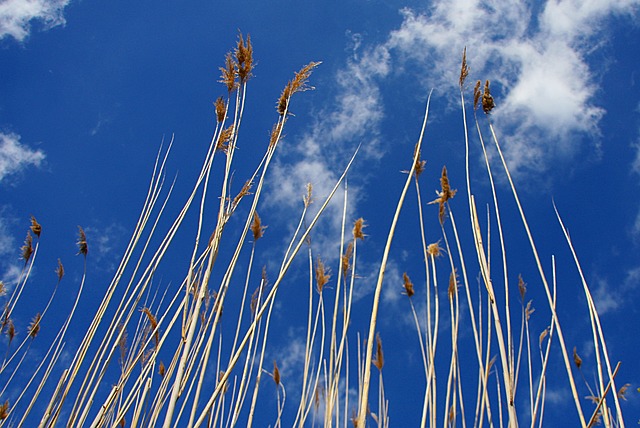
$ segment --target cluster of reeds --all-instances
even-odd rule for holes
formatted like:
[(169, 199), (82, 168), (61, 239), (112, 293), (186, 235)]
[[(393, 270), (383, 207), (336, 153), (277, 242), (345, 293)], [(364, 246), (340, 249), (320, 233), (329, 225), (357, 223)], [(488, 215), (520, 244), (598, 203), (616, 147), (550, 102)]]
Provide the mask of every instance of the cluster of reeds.
[[(404, 272), (402, 286), (415, 325), (423, 370), (415, 374), (424, 387), (414, 409), (422, 426), (543, 425), (548, 366), (559, 347), (579, 425), (589, 427), (600, 421), (606, 426), (624, 426), (619, 397), (627, 387), (616, 387), (617, 366), (610, 361), (600, 320), (567, 232), (557, 215), (581, 276), (588, 311), (598, 380), (591, 391), (592, 403), (586, 405), (578, 393), (574, 372), (583, 365), (575, 349), (570, 355), (561, 324), (562, 312), (556, 305), (555, 260), (550, 275), (545, 271), (489, 115), (495, 104), (487, 81), (474, 86), (473, 118), (492, 192), (484, 231), (471, 181), (465, 82), (469, 72), (464, 51), (459, 81), (466, 153), (466, 200), (469, 216), (467, 228), (458, 225), (450, 201), (459, 197), (443, 166), (437, 198), (439, 231), (427, 231), (419, 178), (427, 166), (421, 158), (429, 111), (429, 101), (410, 165), (382, 252), (371, 305), (359, 303), (369, 325), (362, 340), (355, 321), (354, 291), (360, 282), (358, 250), (365, 240), (365, 219), (348, 220), (349, 192), (344, 180), (357, 153), (343, 165), (343, 173), (311, 216), (312, 186), (308, 184), (296, 227), (270, 280), (265, 269), (256, 276), (254, 262), (266, 228), (257, 211), (269, 169), (288, 120), (292, 95), (309, 88), (308, 81), (317, 61), (304, 66), (285, 87), (277, 101), (274, 124), (261, 161), (238, 189), (233, 186), (234, 163), (253, 64), (252, 39), (239, 36), (235, 50), (227, 55), (220, 79), (228, 94), (215, 101), (216, 126), (198, 176), (180, 211), (172, 217), (165, 209), (172, 189), (165, 190), (166, 163), (172, 143), (157, 157), (145, 201), (125, 253), (88, 325), (82, 326), (83, 335), (69, 338), (69, 329), (82, 298), (90, 245), (82, 228), (78, 228), (78, 254), (86, 261), (73, 306), (51, 343), (42, 347), (39, 364), (25, 363), (31, 345), (45, 324), (57, 285), (46, 307), (34, 316), (21, 343), (15, 346), (14, 310), (30, 279), (44, 228), (33, 218), (22, 251), (24, 269), (5, 302), (1, 321), (7, 349), (0, 371), (3, 387), (0, 396), (0, 426), (156, 426), (171, 427), (292, 425), (297, 426), (390, 426), (391, 415), (384, 382), (385, 356), (378, 324), (382, 290), (395, 232), (401, 212), (413, 184), (418, 211), (413, 221), (419, 225), (423, 266), (409, 268), (416, 283)], [(531, 332), (532, 303), (525, 303), (527, 286), (519, 275), (517, 289), (512, 285), (492, 163), (476, 109), (481, 102), (491, 141), (515, 202), (546, 298), (547, 318), (538, 341), (538, 358)], [(272, 317), (286, 273), (294, 266), (309, 285), (300, 379), (290, 380), (296, 391), (287, 395), (287, 377), (269, 349)], [(152, 281), (187, 214), (193, 212), (196, 219), (186, 272), (181, 273), (178, 286), (159, 287)], [(342, 227), (335, 257), (319, 258), (309, 238), (332, 198), (342, 188), (343, 201)], [(265, 420), (265, 380), (273, 381), (271, 420)], [(490, 226), (496, 227), (500, 261), (492, 265), (490, 251), (496, 238)], [(230, 236), (224, 232), (232, 216), (240, 218), (240, 229)], [(447, 310), (451, 344), (445, 347), (442, 324)], [(468, 277), (478, 273), (483, 288), (476, 296)], [(476, 390), (462, 390), (471, 369)], [(212, 224), (204, 213), (212, 203), (217, 214)], [(466, 230), (474, 246), (463, 247), (461, 233)], [(470, 329), (472, 341), (461, 341), (460, 329)], [(65, 274), (60, 261), (56, 270), (58, 285)], [(520, 296), (521, 307), (514, 311), (509, 301)], [(467, 326), (460, 326), (463, 310), (468, 310)], [(443, 276), (448, 279), (446, 290), (438, 286)], [(371, 386), (377, 384), (377, 400), (372, 399)], [(470, 357), (462, 367), (461, 353)], [(326, 260), (337, 260), (332, 268)]]

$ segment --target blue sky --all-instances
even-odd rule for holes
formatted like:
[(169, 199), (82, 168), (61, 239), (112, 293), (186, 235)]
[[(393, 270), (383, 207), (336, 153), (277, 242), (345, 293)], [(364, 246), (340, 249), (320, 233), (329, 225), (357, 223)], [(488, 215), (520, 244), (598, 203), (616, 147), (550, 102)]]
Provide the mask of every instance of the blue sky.
[[(218, 81), (225, 54), (235, 46), (239, 32), (251, 35), (256, 65), (249, 83), (232, 184), (238, 188), (258, 164), (267, 145), (279, 94), (294, 72), (311, 61), (322, 61), (309, 81), (317, 89), (294, 95), (285, 134), (270, 170), (258, 210), (267, 226), (260, 261), (273, 277), (298, 219), (307, 182), (313, 183), (317, 206), (330, 190), (358, 145), (360, 149), (349, 175), (348, 223), (362, 216), (368, 225), (362, 249), (352, 331), (366, 334), (377, 270), (390, 224), (420, 130), (427, 96), (433, 90), (422, 158), (428, 162), (420, 180), (423, 201), (435, 199), (442, 167), (446, 164), (453, 187), (460, 190), (451, 207), (470, 239), (464, 168), (464, 138), (458, 86), (462, 49), (466, 46), (470, 73), (465, 87), (471, 140), (471, 180), (480, 207), (493, 202), (471, 113), (474, 81), (490, 79), (496, 106), (491, 116), (548, 272), (552, 254), (558, 263), (558, 305), (569, 349), (575, 346), (585, 361), (585, 379), (594, 384), (588, 316), (579, 277), (553, 209), (554, 201), (569, 231), (600, 314), (612, 361), (623, 361), (615, 383), (631, 385), (621, 409), (630, 426), (640, 420), (640, 369), (636, 366), (640, 311), (635, 303), (640, 294), (640, 68), (636, 52), (640, 52), (637, 0), (524, 2), (441, 0), (429, 2), (360, 1), (298, 2), (123, 2), (7, 0), (0, 2), (0, 279), (12, 290), (22, 267), (20, 248), (32, 214), (44, 226), (41, 245), (29, 289), (50, 290), (55, 283), (54, 269), (59, 257), (66, 266), (69, 286), (75, 290), (82, 274), (82, 261), (75, 246), (77, 224), (85, 229), (90, 250), (87, 265), (88, 290), (81, 301), (83, 312), (73, 321), (69, 347), (80, 338), (121, 257), (142, 206), (158, 150), (174, 140), (167, 168), (167, 183), (176, 180), (167, 216), (175, 216), (192, 188), (216, 124), (213, 102), (227, 91)], [(402, 288), (402, 273), (407, 271), (417, 285), (424, 280), (415, 197), (412, 188), (390, 256), (378, 325), (385, 345), (385, 383), (392, 426), (415, 426), (421, 414), (405, 396), (424, 387), (409, 373), (421, 374), (416, 336)], [(284, 378), (300, 370), (298, 339), (304, 336), (306, 309), (295, 303), (304, 299), (305, 261), (301, 256), (278, 297), (267, 360), (280, 359)], [(534, 338), (548, 325), (548, 307), (506, 179), (496, 171), (507, 241), (511, 282), (522, 272), (536, 308)], [(180, 285), (189, 260), (196, 217), (189, 217), (153, 283), (161, 294)], [(342, 199), (339, 191), (312, 237), (314, 253), (326, 260), (336, 278)], [(559, 358), (552, 375), (565, 381), (550, 386), (544, 426), (564, 426), (556, 418), (574, 410)], [(22, 326), (46, 304), (50, 293), (31, 291), (18, 306)], [(426, 206), (428, 243), (442, 239), (435, 205)], [(230, 249), (249, 206), (243, 206), (227, 230)], [(68, 310), (63, 300), (51, 316), (51, 326), (61, 325)], [(260, 427), (274, 421), (273, 407), (264, 406)], [(295, 403), (296, 380), (286, 390)], [(577, 377), (582, 396), (589, 395), (582, 379)], [(486, 120), (480, 118), (486, 140), (490, 136)], [(478, 267), (468, 268), (474, 286)], [(443, 259), (442, 283), (449, 275)], [(44, 350), (34, 344), (33, 357)], [(293, 421), (285, 411), (285, 426)], [(520, 305), (516, 292), (511, 305)]]

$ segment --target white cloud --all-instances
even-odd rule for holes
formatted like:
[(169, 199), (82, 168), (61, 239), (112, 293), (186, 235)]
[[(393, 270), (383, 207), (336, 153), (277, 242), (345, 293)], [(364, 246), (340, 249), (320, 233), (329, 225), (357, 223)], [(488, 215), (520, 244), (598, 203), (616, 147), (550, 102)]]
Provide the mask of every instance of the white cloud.
[(20, 137), (12, 133), (8, 134), (0, 133), (0, 182), (8, 176), (19, 172), (29, 166), (40, 166), (45, 158), (45, 153), (41, 150), (33, 150), (20, 143)]
[(70, 0), (5, 0), (0, 3), (0, 39), (7, 37), (12, 37), (18, 41), (23, 41), (29, 34), (32, 20), (37, 20), (41, 22), (45, 29), (49, 29), (56, 26), (65, 24), (65, 20), (63, 14), (64, 9), (68, 4)]
[(593, 295), (594, 301), (599, 315), (603, 315), (609, 312), (616, 310), (620, 306), (621, 302), (618, 295), (614, 293), (610, 286), (605, 280), (599, 279)]
[[(598, 87), (586, 58), (590, 51), (603, 44), (602, 23), (612, 15), (635, 15), (639, 1), (633, 0), (612, 2), (603, 0), (583, 1), (548, 1), (538, 13), (522, 2), (487, 2), (449, 1), (441, 0), (436, 2), (428, 15), (418, 14), (405, 9), (403, 25), (391, 34), (386, 46), (405, 60), (420, 65), (419, 73), (426, 71), (426, 84), (431, 87), (454, 89), (458, 81), (461, 52), (466, 45), (468, 52), (468, 61), (475, 79), (490, 79), (498, 93), (493, 117), (503, 135), (503, 145), (514, 170), (522, 168), (533, 170), (547, 167), (552, 159), (575, 156), (585, 144), (583, 136), (597, 142), (599, 121), (604, 113), (596, 98)], [(590, 143), (592, 148), (597, 148), (597, 143)]]

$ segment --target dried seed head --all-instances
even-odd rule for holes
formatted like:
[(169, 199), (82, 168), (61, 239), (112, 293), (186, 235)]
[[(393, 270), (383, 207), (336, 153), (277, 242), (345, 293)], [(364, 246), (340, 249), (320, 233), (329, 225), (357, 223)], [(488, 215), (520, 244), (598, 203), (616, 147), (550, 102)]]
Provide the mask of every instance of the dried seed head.
[(229, 127), (221, 131), (216, 145), (216, 150), (222, 151), (227, 153), (228, 149), (228, 145), (233, 136), (234, 128), (231, 124)]
[(484, 93), (482, 97), (482, 103), (483, 111), (488, 115), (495, 106), (494, 100), (490, 93), (489, 84), (489, 80), (486, 80), (485, 86), (484, 89)]
[(6, 403), (1, 404), (0, 407), (0, 420), (6, 420), (9, 415), (9, 402), (8, 400), (4, 402)]
[(9, 344), (10, 344), (15, 336), (15, 326), (12, 320), (10, 319), (9, 319), (6, 324), (6, 333), (9, 339)]
[(234, 198), (231, 204), (231, 210), (234, 210), (242, 199), (246, 196), (250, 194), (249, 190), (251, 189), (252, 185), (253, 184), (251, 180), (247, 180), (243, 185), (243, 186), (239, 192)]
[(425, 169), (426, 161), (422, 160), (421, 161), (421, 156), (420, 152), (418, 152), (416, 158), (414, 172), (415, 170), (415, 175), (416, 179), (423, 173)]
[(305, 66), (295, 74), (294, 79), (289, 81), (283, 90), (277, 104), (277, 109), (280, 115), (284, 116), (288, 109), (289, 100), (294, 93), (314, 89), (313, 87), (307, 86), (307, 82), (314, 68), (318, 66), (321, 62), (311, 62)]
[(312, 183), (307, 183), (306, 188), (306, 194), (307, 195), (303, 196), (303, 201), (305, 208), (308, 208), (313, 202), (312, 195), (313, 187)]
[(360, 218), (355, 221), (354, 225), (353, 232), (354, 239), (358, 239), (363, 240), (366, 235), (363, 232), (363, 228), (366, 226), (363, 218)]
[(166, 372), (166, 369), (164, 363), (161, 361), (160, 361), (158, 369), (158, 372), (161, 377), (164, 377)]
[(428, 245), (427, 249), (427, 253), (434, 258), (442, 255), (443, 249), (440, 247), (439, 242), (432, 243)]
[(218, 123), (220, 123), (225, 119), (226, 113), (226, 106), (224, 100), (222, 96), (218, 97), (220, 98), (217, 98), (214, 104), (216, 113), (216, 119)]
[(525, 310), (525, 316), (527, 321), (529, 320), (531, 315), (535, 312), (535, 308), (532, 307), (532, 300), (530, 300), (527, 304)]
[(125, 427), (126, 423), (126, 420), (124, 416), (122, 416), (120, 420), (119, 425), (121, 427)]
[(474, 110), (478, 109), (477, 108), (478, 103), (482, 94), (482, 92), (480, 89), (482, 84), (480, 80), (478, 80), (474, 88), (474, 103), (473, 101)]
[(254, 242), (261, 238), (263, 235), (264, 231), (266, 227), (261, 224), (261, 220), (256, 210), (254, 213), (254, 218), (251, 226), (251, 230), (253, 234), (254, 240)]
[(626, 395), (625, 395), (628, 389), (631, 385), (628, 383), (621, 387), (617, 393), (618, 398), (626, 401), (627, 400)]
[(342, 271), (344, 274), (346, 279), (346, 276), (349, 272), (351, 268), (351, 260), (353, 253), (353, 243), (349, 242), (346, 249), (344, 254), (341, 257), (341, 265)]
[(25, 263), (28, 263), (32, 255), (34, 250), (32, 244), (33, 241), (32, 236), (30, 232), (28, 232), (23, 245), (21, 248), (22, 256), (23, 260), (24, 258)]
[(323, 288), (329, 280), (330, 276), (324, 265), (324, 264), (320, 258), (318, 258), (315, 271), (317, 286), (318, 293), (322, 293)]
[(40, 326), (41, 314), (37, 313), (35, 317), (32, 320), (28, 328), (28, 335), (34, 338), (36, 337), (40, 330)]
[(549, 333), (549, 329), (548, 327), (544, 329), (539, 336), (539, 346), (541, 347), (544, 340)]
[(118, 326), (119, 331), (121, 332), (119, 342), (118, 340), (118, 345), (120, 353), (120, 361), (123, 367), (124, 365), (127, 349), (127, 341), (128, 337), (125, 325), (121, 323)]
[(273, 365), (274, 365), (273, 376), (274, 381), (277, 387), (278, 386), (280, 385), (280, 372), (276, 362), (276, 360), (274, 360)]
[(469, 70), (466, 59), (466, 46), (463, 51), (461, 70), (460, 74), (459, 83), (460, 88), (462, 88), (464, 84), (464, 82), (467, 76), (468, 76)]
[(379, 333), (377, 333), (376, 336), (376, 356), (374, 360), (372, 362), (376, 368), (380, 371), (381, 371), (384, 365), (384, 358), (381, 338)]
[(414, 286), (406, 272), (404, 273), (403, 274), (403, 286), (405, 290), (406, 295), (410, 298), (415, 294), (414, 290)]
[(78, 238), (77, 242), (78, 248), (79, 249), (78, 254), (81, 254), (86, 257), (88, 252), (88, 248), (87, 244), (86, 235), (82, 227), (78, 226)]
[(243, 84), (252, 76), (251, 72), (253, 67), (253, 56), (252, 58), (253, 51), (249, 33), (247, 36), (246, 44), (241, 33), (240, 33), (235, 52), (238, 75), (240, 79), (240, 83)]
[(449, 188), (450, 186), (447, 173), (446, 166), (443, 166), (442, 172), (440, 180), (441, 186), (441, 191), (437, 192), (438, 198), (428, 203), (431, 204), (439, 204), (439, 220), (442, 225), (445, 218), (445, 203), (447, 203), (449, 199), (453, 198), (456, 194), (457, 190)]
[(141, 311), (145, 314), (150, 324), (150, 330), (153, 332), (154, 336), (153, 335), (154, 341), (156, 350), (159, 344), (159, 332), (157, 328), (158, 324), (157, 318), (151, 312), (148, 308), (144, 307)]
[(524, 297), (526, 293), (527, 289), (527, 284), (524, 282), (522, 277), (521, 274), (519, 274), (518, 279), (518, 287), (522, 301), (523, 303), (524, 301)]
[(1, 296), (5, 295), (7, 290), (6, 289), (4, 282), (0, 281), (0, 296)]
[(225, 66), (219, 68), (222, 73), (220, 82), (224, 84), (227, 88), (228, 92), (231, 93), (237, 86), (236, 80), (237, 72), (236, 64), (231, 53), (227, 53), (225, 60)]
[(454, 197), (457, 191), (457, 190), (450, 188), (447, 172), (446, 166), (443, 166), (441, 177), (440, 179), (442, 191), (441, 192), (441, 196), (444, 204), (450, 199)]
[(448, 293), (449, 299), (453, 299), (456, 296), (458, 287), (457, 274), (455, 268), (450, 274), (448, 290)]
[(271, 132), (269, 146), (270, 149), (274, 148), (277, 143), (281, 138), (281, 132), (283, 124), (283, 123), (284, 122), (280, 121), (278, 123), (274, 124), (274, 125)]
[(582, 360), (577, 353), (576, 348), (575, 346), (573, 349), (573, 359), (575, 364), (578, 369), (580, 369), (582, 364)]
[(59, 280), (60, 282), (64, 275), (64, 268), (59, 258), (58, 260), (58, 265), (56, 269), (55, 268), (55, 272), (58, 278), (58, 282)]
[(33, 233), (39, 238), (41, 233), (42, 229), (41, 225), (37, 222), (34, 216), (32, 214), (31, 219), (31, 224), (30, 228)]

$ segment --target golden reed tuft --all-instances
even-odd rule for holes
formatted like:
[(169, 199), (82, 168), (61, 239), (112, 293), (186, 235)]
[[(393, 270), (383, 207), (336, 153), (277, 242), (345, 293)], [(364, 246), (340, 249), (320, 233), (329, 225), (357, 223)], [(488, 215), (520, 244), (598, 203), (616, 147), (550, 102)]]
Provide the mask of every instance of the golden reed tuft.
[(254, 216), (253, 221), (250, 228), (253, 234), (254, 242), (261, 238), (263, 236), (265, 228), (267, 227), (262, 225), (261, 220), (257, 212), (258, 211), (254, 212)]
[(489, 80), (486, 80), (484, 91), (482, 98), (482, 103), (483, 111), (488, 115), (495, 106), (494, 100), (491, 94), (490, 93), (489, 84)]
[(414, 290), (414, 286), (406, 272), (404, 273), (403, 274), (403, 286), (405, 290), (406, 295), (411, 298), (415, 293)]
[(461, 70), (460, 74), (459, 83), (460, 88), (462, 88), (467, 77), (469, 72), (469, 68), (467, 64), (466, 57), (466, 46), (463, 51)]
[(324, 287), (329, 280), (330, 276), (322, 260), (318, 257), (315, 272), (317, 287), (318, 292), (321, 293)]
[(82, 227), (78, 225), (78, 238), (77, 242), (78, 248), (79, 249), (78, 254), (81, 254), (86, 257), (88, 252), (88, 249), (86, 235)]
[(384, 365), (384, 357), (382, 345), (382, 341), (378, 332), (376, 335), (376, 356), (374, 360), (372, 362), (375, 367), (380, 371), (381, 371)]

